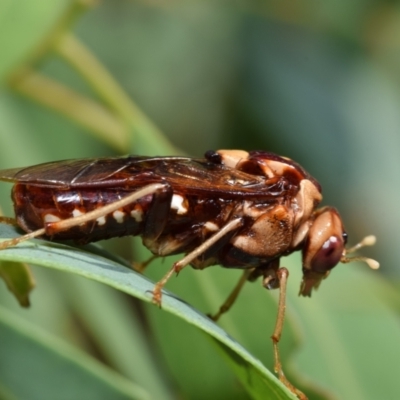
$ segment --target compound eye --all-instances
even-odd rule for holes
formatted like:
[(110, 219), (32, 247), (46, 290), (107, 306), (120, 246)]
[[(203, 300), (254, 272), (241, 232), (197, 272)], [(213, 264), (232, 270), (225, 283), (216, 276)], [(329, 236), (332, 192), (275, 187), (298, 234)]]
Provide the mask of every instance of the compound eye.
[(343, 255), (346, 237), (344, 235), (345, 231), (340, 217), (337, 211), (333, 208), (329, 207), (325, 207), (318, 213), (309, 230), (307, 239), (303, 248), (303, 268), (308, 271), (313, 271), (317, 273), (324, 274), (338, 264)]
[(328, 240), (325, 241), (320, 249), (316, 253), (312, 259), (310, 264), (311, 270), (316, 272), (323, 273), (331, 269), (338, 264), (343, 253), (344, 247), (343, 241), (336, 236), (330, 236)]

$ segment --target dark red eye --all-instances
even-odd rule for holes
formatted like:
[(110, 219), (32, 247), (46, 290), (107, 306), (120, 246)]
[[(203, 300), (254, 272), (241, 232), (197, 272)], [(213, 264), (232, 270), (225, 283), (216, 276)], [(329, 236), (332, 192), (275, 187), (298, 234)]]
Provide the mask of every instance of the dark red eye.
[(342, 240), (336, 236), (330, 236), (330, 238), (324, 242), (322, 246), (316, 253), (312, 259), (310, 264), (312, 270), (316, 272), (324, 273), (332, 268), (338, 264), (342, 255), (343, 251), (343, 240)]
[(335, 209), (330, 207), (325, 207), (318, 213), (309, 230), (307, 238), (303, 248), (303, 266), (306, 270), (324, 274), (337, 265), (343, 255), (346, 237), (343, 225), (339, 215)]

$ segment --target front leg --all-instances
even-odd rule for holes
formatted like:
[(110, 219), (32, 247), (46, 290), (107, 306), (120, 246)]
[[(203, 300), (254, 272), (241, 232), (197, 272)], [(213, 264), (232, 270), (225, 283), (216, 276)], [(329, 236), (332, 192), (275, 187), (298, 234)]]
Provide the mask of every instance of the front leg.
[[(280, 291), (279, 293), (278, 312), (274, 331), (271, 337), (273, 343), (274, 353), (274, 358), (275, 362), (274, 367), (275, 372), (278, 376), (279, 380), (293, 393), (301, 400), (307, 400), (307, 396), (293, 385), (286, 377), (283, 371), (282, 364), (280, 358), (279, 348), (278, 346), (282, 333), (285, 316), (286, 304), (286, 296), (287, 280), (289, 275), (289, 271), (286, 268), (282, 267), (276, 271), (277, 284), (279, 284)], [(267, 288), (271, 282), (271, 274), (265, 277), (263, 284)]]

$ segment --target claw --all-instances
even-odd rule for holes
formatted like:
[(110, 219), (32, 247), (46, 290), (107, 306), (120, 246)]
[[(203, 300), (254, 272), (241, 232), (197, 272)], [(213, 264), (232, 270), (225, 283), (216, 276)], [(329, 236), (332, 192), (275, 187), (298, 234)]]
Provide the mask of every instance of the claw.
[(152, 292), (153, 296), (152, 299), (152, 303), (161, 308), (162, 302), (162, 293), (161, 288), (157, 287), (157, 284), (154, 288), (154, 289)]

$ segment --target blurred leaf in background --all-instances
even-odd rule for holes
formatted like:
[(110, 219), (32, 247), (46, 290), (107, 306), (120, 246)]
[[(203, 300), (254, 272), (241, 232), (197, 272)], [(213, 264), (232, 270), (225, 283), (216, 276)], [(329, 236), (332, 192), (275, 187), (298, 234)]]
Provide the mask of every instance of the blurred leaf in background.
[[(300, 261), (296, 256), (284, 262), (290, 269), (288, 319), (281, 348), (293, 377), (312, 399), (343, 398), (359, 399), (398, 398), (400, 391), (397, 370), (400, 353), (398, 311), (399, 196), (397, 184), (400, 167), (400, 62), (400, 8), (396, 3), (381, 1), (289, 1), (189, 2), (103, 1), (97, 4), (82, 0), (40, 0), (33, 2), (2, 0), (0, 14), (0, 168), (9, 168), (60, 159), (127, 154), (159, 155), (185, 153), (200, 157), (208, 149), (224, 148), (263, 149), (286, 155), (303, 165), (323, 186), (325, 204), (337, 205), (343, 217), (352, 244), (371, 232), (378, 236), (378, 246), (365, 252), (381, 262), (383, 277), (353, 265), (339, 266), (311, 299), (296, 298), (299, 283)], [(1, 348), (18, 367), (26, 346), (32, 359), (45, 361), (72, 376), (91, 376), (89, 392), (96, 398), (95, 385), (115, 391), (112, 398), (262, 398), (276, 398), (262, 388), (244, 384), (238, 364), (224, 363), (228, 350), (219, 351), (197, 328), (150, 305), (134, 301), (107, 287), (64, 273), (34, 268), (36, 284), (29, 311), (21, 310), (4, 286), (0, 293), (4, 337), (16, 337)], [(272, 359), (270, 340), (276, 313), (276, 292), (269, 296), (259, 283), (248, 284), (232, 311), (221, 319), (221, 326), (238, 342), (271, 369)], [(187, 270), (169, 284), (167, 288), (204, 313), (216, 311), (237, 279), (236, 272), (215, 268), (201, 272)], [(143, 260), (149, 256), (138, 240), (124, 239), (104, 244), (109, 250), (128, 259)], [(22, 381), (4, 373), (0, 379), (3, 398), (24, 398), (12, 389)], [(0, 201), (6, 215), (12, 215), (9, 184), (1, 183)], [(172, 260), (150, 266), (148, 276), (158, 281)], [(72, 362), (66, 357), (65, 342), (74, 347)], [(43, 348), (42, 334), (57, 339)], [(39, 378), (22, 378), (26, 389)], [(47, 384), (34, 386), (38, 398), (44, 398), (39, 389)]]

